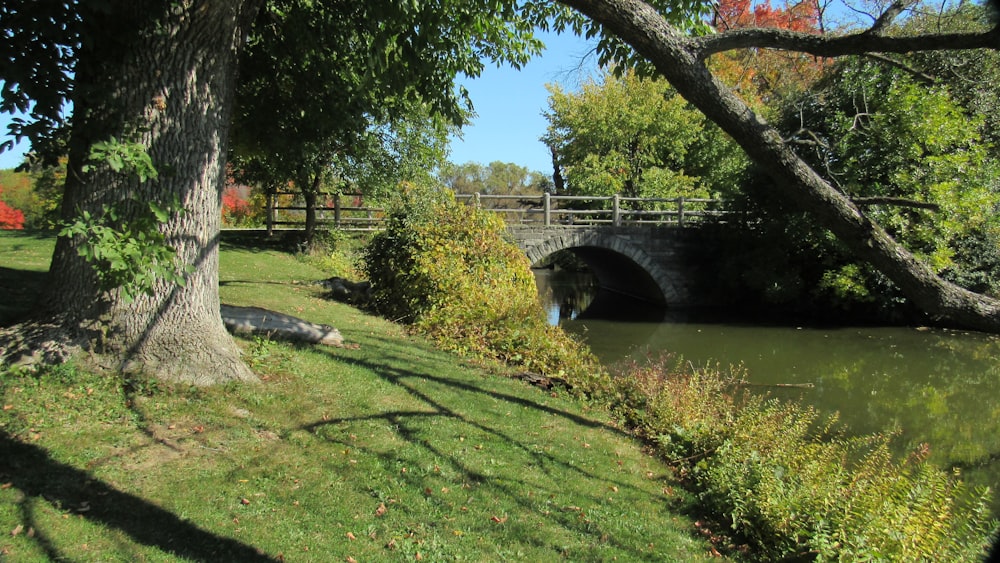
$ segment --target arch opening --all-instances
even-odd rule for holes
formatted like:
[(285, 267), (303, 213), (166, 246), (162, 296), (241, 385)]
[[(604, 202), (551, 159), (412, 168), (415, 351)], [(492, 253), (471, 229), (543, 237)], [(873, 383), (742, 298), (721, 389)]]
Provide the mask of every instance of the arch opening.
[(582, 272), (570, 273), (564, 270), (546, 278), (546, 285), (555, 282), (556, 286), (551, 288), (555, 302), (551, 303), (550, 322), (556, 324), (560, 320), (573, 318), (586, 319), (604, 319), (658, 321), (664, 316), (666, 305), (663, 293), (649, 272), (629, 257), (610, 249), (591, 246), (577, 246), (566, 248), (550, 254), (537, 262), (535, 266), (551, 259), (558, 265), (572, 264), (575, 260), (558, 258), (564, 253), (571, 254), (586, 267)]

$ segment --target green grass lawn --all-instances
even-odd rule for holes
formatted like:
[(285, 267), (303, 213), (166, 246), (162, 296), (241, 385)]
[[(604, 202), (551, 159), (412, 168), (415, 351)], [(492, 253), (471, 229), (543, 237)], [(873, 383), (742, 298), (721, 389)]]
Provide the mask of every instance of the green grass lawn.
[[(683, 511), (687, 501), (668, 468), (649, 456), (605, 416), (570, 398), (505, 378), (499, 368), (478, 366), (436, 350), (399, 326), (323, 298), (319, 287), (308, 283), (331, 275), (302, 260), (276, 250), (226, 245), (221, 256), (221, 297), (226, 303), (264, 307), (337, 327), (351, 346), (344, 348), (298, 346), (257, 338), (241, 340), (248, 362), (264, 379), (262, 384), (195, 389), (86, 373), (71, 366), (48, 370), (42, 377), (0, 371), (0, 561), (500, 561), (689, 561), (709, 558), (710, 547)], [(7, 292), (44, 271), (54, 239), (4, 231), (0, 236), (0, 289)], [(29, 309), (30, 291), (21, 289), (0, 311), (0, 319)]]

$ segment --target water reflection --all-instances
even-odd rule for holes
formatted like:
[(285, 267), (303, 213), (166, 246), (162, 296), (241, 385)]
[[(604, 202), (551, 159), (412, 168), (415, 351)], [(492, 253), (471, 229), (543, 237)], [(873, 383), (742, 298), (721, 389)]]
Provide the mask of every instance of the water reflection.
[(549, 323), (553, 325), (557, 324), (564, 320), (573, 320), (590, 307), (598, 290), (597, 280), (589, 274), (555, 268), (534, 270), (535, 277), (539, 292), (545, 304)]
[[(677, 354), (696, 365), (744, 365), (755, 390), (779, 397), (801, 399), (826, 412), (836, 411), (853, 432), (868, 433), (894, 428), (900, 431), (899, 452), (910, 452), (922, 443), (931, 444), (931, 459), (943, 467), (960, 467), (967, 483), (996, 487), (1000, 482), (1000, 338), (976, 333), (896, 327), (854, 327), (820, 328), (755, 325), (729, 322), (627, 322), (596, 317), (587, 309), (561, 322), (566, 329), (581, 336), (606, 364), (637, 354), (666, 352)], [(808, 387), (787, 387), (782, 384), (812, 384)], [(616, 309), (605, 301), (602, 307)]]

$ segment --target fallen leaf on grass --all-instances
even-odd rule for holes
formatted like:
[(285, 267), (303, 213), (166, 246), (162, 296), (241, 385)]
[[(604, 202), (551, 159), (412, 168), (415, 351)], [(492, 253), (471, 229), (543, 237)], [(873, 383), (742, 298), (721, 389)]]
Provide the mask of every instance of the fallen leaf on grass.
[(495, 516), (491, 516), (491, 520), (496, 523), (502, 523), (506, 522), (508, 518), (507, 516), (499, 517)]
[(16, 536), (20, 534), (23, 530), (23, 525), (19, 524), (11, 531), (11, 536)]
[(352, 541), (356, 540), (356, 536), (351, 532), (347, 532), (346, 535), (347, 538)]
[(386, 513), (387, 509), (384, 503), (380, 503), (375, 512), (375, 516), (380, 517), (384, 515)]

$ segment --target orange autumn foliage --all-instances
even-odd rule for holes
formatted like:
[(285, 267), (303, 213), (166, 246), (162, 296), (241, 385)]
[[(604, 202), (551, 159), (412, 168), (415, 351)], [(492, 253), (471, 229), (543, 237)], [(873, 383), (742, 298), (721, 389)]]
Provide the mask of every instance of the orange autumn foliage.
[(819, 33), (819, 12), (817, 4), (813, 1), (804, 1), (781, 8), (773, 8), (768, 0), (754, 3), (749, 0), (719, 0), (713, 24), (718, 31), (722, 32), (733, 29), (750, 28), (774, 28), (807, 33)]
[[(760, 107), (789, 93), (807, 88), (818, 79), (826, 65), (825, 59), (799, 53), (764, 49), (745, 49), (718, 54), (712, 57), (710, 63), (714, 73), (743, 96), (749, 104)], [(739, 29), (756, 28), (772, 28), (804, 33), (821, 34), (821, 24), (818, 5), (815, 0), (806, 0), (781, 7), (773, 7), (769, 0), (754, 2), (750, 0), (720, 0), (716, 7), (716, 12), (711, 23), (720, 32)]]

